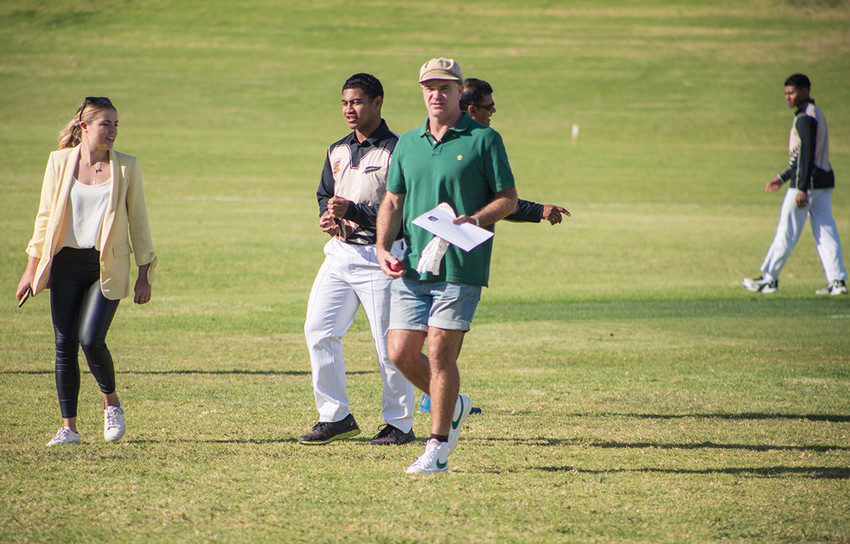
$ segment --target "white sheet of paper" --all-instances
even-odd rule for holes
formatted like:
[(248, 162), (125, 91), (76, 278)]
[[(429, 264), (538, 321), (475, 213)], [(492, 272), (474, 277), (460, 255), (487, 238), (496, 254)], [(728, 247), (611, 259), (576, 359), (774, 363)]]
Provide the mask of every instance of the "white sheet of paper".
[(488, 240), (493, 236), (492, 232), (470, 223), (454, 224), (452, 216), (441, 209), (437, 207), (415, 218), (412, 223), (443, 239), (467, 252)]

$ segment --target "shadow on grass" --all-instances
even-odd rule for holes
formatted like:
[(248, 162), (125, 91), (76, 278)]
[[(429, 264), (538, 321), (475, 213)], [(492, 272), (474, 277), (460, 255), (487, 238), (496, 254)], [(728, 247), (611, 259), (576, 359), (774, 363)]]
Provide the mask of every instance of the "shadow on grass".
[(803, 445), (799, 446), (750, 444), (726, 444), (710, 442), (688, 443), (618, 442), (611, 441), (601, 442), (590, 442), (578, 439), (557, 439), (541, 437), (524, 439), (514, 438), (488, 438), (477, 440), (483, 442), (508, 442), (515, 445), (538, 446), (577, 446), (610, 449), (650, 449), (673, 450), (677, 449), (688, 450), (709, 449), (754, 451), (755, 452), (786, 451), (816, 452), (820, 453), (832, 451), (850, 451), (850, 447), (831, 445)]
[(744, 412), (740, 413), (707, 413), (685, 414), (650, 414), (628, 413), (579, 413), (569, 414), (573, 417), (616, 417), (650, 419), (683, 419), (687, 418), (706, 419), (749, 420), (777, 420), (784, 419), (806, 421), (818, 421), (840, 423), (850, 422), (850, 415), (836, 414), (798, 414), (776, 413)]
[(677, 469), (649, 468), (640, 468), (597, 470), (582, 469), (568, 466), (544, 466), (533, 468), (544, 472), (565, 472), (581, 474), (601, 475), (623, 473), (643, 473), (711, 475), (718, 474), (739, 475), (763, 477), (771, 477), (789, 475), (803, 476), (814, 479), (850, 479), (850, 467), (815, 467), (811, 466), (793, 467), (782, 466), (749, 468), (737, 468)]
[[(235, 438), (213, 439), (183, 439), (179, 438), (171, 439), (135, 439), (127, 441), (136, 444), (175, 444), (179, 443), (210, 444), (233, 444), (237, 445), (248, 444), (256, 445), (273, 444), (293, 444), (298, 443), (297, 438), (293, 436), (286, 438), (258, 439), (243, 439)], [(346, 439), (337, 442), (345, 443), (367, 445), (372, 436), (362, 435), (359, 437)], [(317, 451), (323, 448), (312, 445), (305, 445), (304, 447)], [(320, 446), (326, 446), (329, 444), (323, 444)]]
[(679, 318), (691, 320), (696, 318), (703, 319), (715, 316), (733, 316), (742, 317), (765, 316), (773, 317), (791, 314), (797, 316), (829, 317), (837, 314), (844, 318), (850, 311), (850, 305), (841, 300), (825, 300), (821, 298), (802, 299), (753, 297), (743, 292), (738, 296), (706, 300), (607, 300), (572, 302), (568, 301), (500, 299), (496, 301), (481, 301), (475, 316), (476, 323), (490, 323), (506, 321), (527, 321), (601, 319), (660, 319)]
[(189, 440), (181, 439), (135, 439), (127, 441), (136, 444), (146, 444), (150, 445), (159, 444), (167, 444), (172, 445), (181, 443), (208, 444), (233, 444), (237, 445), (248, 444), (256, 445), (277, 444), (296, 443), (297, 439), (293, 437), (288, 438), (260, 439), (196, 439)]
[[(311, 375), (311, 370), (297, 371), (253, 370), (207, 370), (187, 369), (185, 370), (173, 370), (153, 371), (139, 370), (117, 371), (116, 374), (127, 375), (261, 375), (302, 376), (307, 376)], [(33, 375), (54, 374), (54, 369), (48, 370), (22, 370), (0, 371), (0, 375)], [(379, 373), (377, 370), (364, 370), (360, 371), (348, 371), (347, 375), (366, 375)]]
[(687, 444), (669, 444), (645, 442), (632, 443), (610, 442), (598, 442), (586, 444), (591, 447), (606, 448), (632, 448), (641, 449), (645, 448), (666, 449), (683, 449), (687, 450), (704, 449), (720, 449), (741, 450), (762, 452), (777, 451), (806, 451), (817, 452), (840, 451), (850, 451), (850, 447), (829, 445), (810, 445), (794, 446), (772, 445), (726, 444), (720, 444), (711, 442), (707, 442)]

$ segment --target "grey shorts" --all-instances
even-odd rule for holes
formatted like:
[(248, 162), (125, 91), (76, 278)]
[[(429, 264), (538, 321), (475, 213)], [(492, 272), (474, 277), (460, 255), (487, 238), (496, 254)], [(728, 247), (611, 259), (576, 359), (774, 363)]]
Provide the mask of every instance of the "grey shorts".
[(481, 287), (447, 282), (422, 282), (408, 279), (403, 277), (393, 281), (391, 285), (390, 329), (427, 331), (429, 327), (451, 330), (468, 331), (481, 295)]

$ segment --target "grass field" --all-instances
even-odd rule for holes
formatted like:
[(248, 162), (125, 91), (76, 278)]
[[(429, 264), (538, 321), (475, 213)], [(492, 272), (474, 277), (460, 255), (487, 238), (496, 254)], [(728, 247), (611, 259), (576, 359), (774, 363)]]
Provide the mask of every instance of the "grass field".
[[(763, 193), (764, 183), (784, 167), (791, 114), (782, 100), (782, 82), (792, 72), (805, 71), (829, 122), (832, 164), (838, 175), (833, 211), (850, 252), (850, 4), (846, 1), (555, 1), (446, 3), (108, 0), (98, 3), (0, 0), (0, 184), (0, 299), (0, 542), (703, 542), (707, 541), (850, 542), (850, 297), (814, 297), (825, 282), (810, 234), (804, 234), (773, 296), (756, 296), (738, 287), (741, 277), (756, 274), (774, 231), (781, 196)], [(351, 407), (364, 433), (352, 440), (310, 449), (295, 442), (316, 420), (302, 325), (309, 288), (323, 256), (314, 195), (326, 147), (345, 133), (338, 104), (341, 83), (355, 71), (374, 72), (386, 87), (384, 117), (399, 134), (421, 123), (425, 114), (415, 77), (422, 62), (434, 56), (454, 56), (468, 75), (488, 79), (496, 89), (493, 127), (503, 135), (522, 197), (566, 206), (574, 215), (563, 226), (499, 224), (491, 276), (460, 360), (463, 388), (484, 412), (469, 418), (448, 475), (414, 479), (403, 472), (423, 447), (376, 448), (365, 444), (380, 426), (380, 378), (362, 313), (346, 339)], [(140, 157), (159, 264), (151, 304), (123, 302), (108, 338), (128, 419), (128, 437), (118, 444), (104, 444), (99, 394), (92, 377), (84, 372), (79, 418), (81, 447), (45, 449), (60, 423), (52, 372), (53, 350), (48, 297), (42, 294), (18, 311), (12, 297), (23, 267), (47, 154), (56, 146), (55, 134), (86, 95), (109, 95), (120, 110), (118, 150)], [(415, 432), (427, 437), (429, 418), (416, 415)], [(568, 140), (572, 123), (581, 126), (577, 145)]]

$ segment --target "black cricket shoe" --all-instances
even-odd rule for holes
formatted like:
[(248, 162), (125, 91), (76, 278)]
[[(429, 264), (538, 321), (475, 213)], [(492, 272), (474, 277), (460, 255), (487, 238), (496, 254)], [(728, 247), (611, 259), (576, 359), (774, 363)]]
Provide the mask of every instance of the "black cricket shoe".
[(307, 445), (322, 445), (333, 441), (352, 437), (359, 434), (360, 430), (351, 413), (342, 420), (335, 422), (319, 422), (313, 427), (311, 431), (299, 437), (297, 442)]
[(374, 445), (400, 445), (415, 441), (415, 436), (412, 428), (409, 432), (405, 433), (396, 427), (389, 424), (387, 424), (382, 427), (374, 438), (368, 441), (369, 444)]

